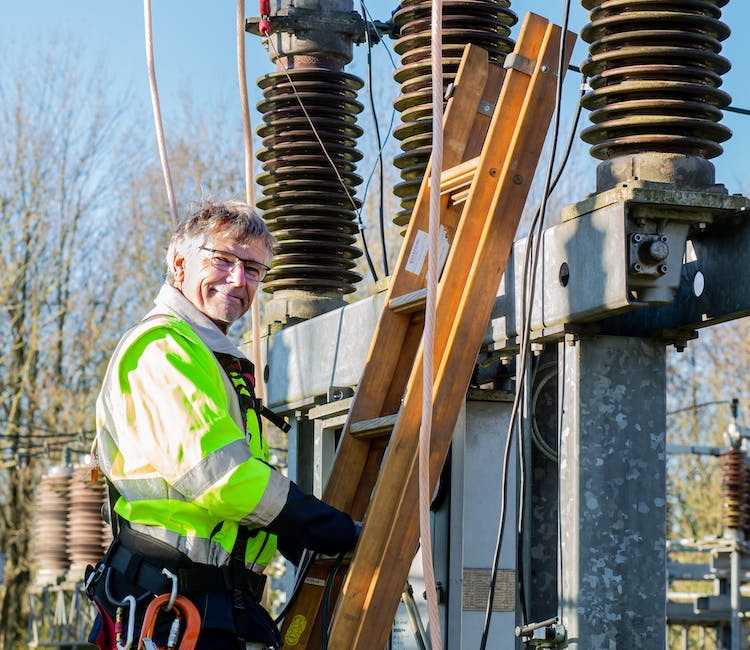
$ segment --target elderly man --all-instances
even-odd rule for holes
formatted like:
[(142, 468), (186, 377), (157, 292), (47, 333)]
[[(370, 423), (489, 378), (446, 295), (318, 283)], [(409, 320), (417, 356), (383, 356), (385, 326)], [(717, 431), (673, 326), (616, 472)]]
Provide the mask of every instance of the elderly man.
[[(113, 510), (120, 529), (103, 562), (91, 576), (89, 588), (100, 608), (100, 623), (91, 633), (100, 636), (100, 647), (112, 647), (110, 620), (129, 595), (135, 596), (136, 614), (123, 606), (124, 617), (134, 616), (137, 629), (143, 624), (144, 612), (153, 595), (171, 591), (173, 584), (163, 568), (176, 576), (177, 591), (195, 604), (202, 619), (198, 647), (208, 649), (280, 646), (278, 630), (259, 602), (265, 580), (263, 570), (278, 549), (295, 562), (304, 548), (333, 555), (354, 548), (359, 527), (349, 516), (308, 495), (268, 464), (269, 450), (261, 428), (264, 409), (254, 395), (254, 367), (226, 336), (229, 327), (248, 310), (267, 271), (274, 241), (261, 218), (246, 203), (224, 202), (204, 206), (178, 227), (168, 247), (166, 281), (155, 301), (155, 308), (123, 336), (110, 362), (97, 403), (98, 459), (116, 499)], [(154, 638), (159, 645), (165, 645), (166, 638)], [(155, 636), (166, 633), (159, 624)]]

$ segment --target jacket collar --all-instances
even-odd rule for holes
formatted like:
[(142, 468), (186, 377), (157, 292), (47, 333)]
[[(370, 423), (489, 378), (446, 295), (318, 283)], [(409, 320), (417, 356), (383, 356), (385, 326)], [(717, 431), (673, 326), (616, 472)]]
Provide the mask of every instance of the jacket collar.
[(179, 290), (168, 284), (163, 284), (154, 302), (156, 306), (147, 316), (163, 314), (170, 314), (187, 323), (210, 349), (215, 352), (227, 353), (237, 357), (245, 356), (213, 322), (193, 305)]

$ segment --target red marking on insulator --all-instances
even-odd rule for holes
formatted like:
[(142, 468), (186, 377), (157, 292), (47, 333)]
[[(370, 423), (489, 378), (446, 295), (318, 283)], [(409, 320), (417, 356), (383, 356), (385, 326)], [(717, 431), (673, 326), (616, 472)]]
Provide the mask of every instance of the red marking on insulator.
[(270, 0), (260, 0), (259, 4), (260, 8), (259, 12), (261, 19), (259, 23), (259, 33), (264, 36), (270, 35), (271, 29), (269, 17), (270, 15)]

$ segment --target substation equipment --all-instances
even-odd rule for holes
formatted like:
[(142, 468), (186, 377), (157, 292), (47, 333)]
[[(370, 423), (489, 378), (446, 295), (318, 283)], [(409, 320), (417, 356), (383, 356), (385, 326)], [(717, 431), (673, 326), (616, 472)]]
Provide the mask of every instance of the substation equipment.
[[(595, 192), (563, 210), (558, 223), (545, 229), (540, 239), (535, 293), (528, 325), (539, 371), (529, 381), (524, 430), (536, 433), (522, 435), (523, 464), (508, 467), (512, 495), (501, 550), (489, 647), (561, 645), (572, 648), (664, 648), (668, 622), (666, 556), (666, 346), (684, 347), (701, 328), (749, 314), (747, 198), (730, 194), (716, 181), (712, 162), (731, 133), (719, 121), (731, 98), (720, 87), (730, 62), (719, 54), (730, 30), (721, 20), (722, 1), (665, 1), (582, 0), (590, 19), (581, 34), (589, 53), (581, 68), (590, 86), (582, 101), (592, 123), (581, 135), (598, 162)], [(357, 200), (350, 200), (300, 115), (286, 116), (297, 109), (285, 75), (276, 72), (261, 78), (264, 147), (261, 208), (281, 244), (265, 289), (274, 295), (266, 313), (265, 358), (269, 404), (290, 416), (289, 471), (299, 483), (321, 494), (383, 300), (382, 294), (341, 307), (339, 301), (354, 290), (353, 260), (361, 254), (355, 241)], [(461, 416), (433, 514), (434, 548), (444, 638), (448, 648), (479, 647), (498, 519), (502, 452), (511, 410), (513, 373), (523, 321), (523, 262), (528, 239), (516, 241)], [(272, 60), (287, 66), (313, 104), (313, 117), (347, 187), (357, 187), (357, 90), (362, 82), (344, 71), (353, 42), (365, 40), (350, 2), (281, 2), (272, 17)], [(429, 1), (409, 0), (395, 10), (391, 29), (402, 66), (394, 73), (402, 94), (393, 102), (403, 121), (393, 134), (400, 140), (397, 225), (406, 224), (430, 153)], [(451, 83), (464, 44), (484, 46), (499, 65), (513, 46), (509, 35), (516, 18), (508, 1), (444, 0), (444, 83)], [(394, 647), (416, 647), (405, 609), (396, 618)], [(743, 648), (741, 627), (730, 625), (731, 606), (713, 621), (731, 630), (726, 647)], [(564, 632), (550, 624), (535, 630), (532, 623), (556, 620)], [(258, 19), (250, 19), (247, 30), (257, 32)], [(526, 491), (517, 490), (521, 471)], [(699, 620), (701, 602), (692, 604)]]
[[(685, 603), (668, 602), (667, 575), (666, 504), (666, 346), (684, 347), (703, 327), (750, 314), (748, 200), (717, 184), (711, 160), (731, 134), (719, 121), (731, 98), (719, 88), (730, 63), (719, 53), (730, 29), (720, 19), (725, 0), (581, 0), (590, 17), (580, 36), (590, 48), (581, 69), (591, 86), (582, 99), (592, 124), (581, 133), (597, 160), (596, 191), (563, 210), (533, 245), (539, 253), (529, 327), (534, 352), (522, 414), (521, 458), (507, 468), (510, 486), (488, 647), (664, 648), (669, 625), (719, 627), (724, 648), (745, 648), (741, 614), (748, 609), (736, 582), (745, 567), (747, 522), (745, 464), (739, 445), (726, 452), (728, 506), (726, 542), (709, 572), (717, 582), (717, 597)], [(362, 79), (346, 71), (354, 44), (391, 36), (402, 65), (393, 73), (402, 93), (393, 101), (402, 121), (393, 134), (399, 141), (396, 225), (407, 224), (431, 151), (430, 0), (403, 0), (387, 23), (366, 23), (349, 0), (276, 0), (267, 47), (277, 70), (259, 78), (262, 146), (259, 207), (278, 242), (277, 255), (267, 276), (263, 357), (269, 407), (289, 416), (288, 462), (290, 478), (321, 495), (385, 294), (346, 304), (358, 281), (358, 173)], [(503, 454), (511, 411), (524, 309), (524, 259), (528, 238), (515, 243), (433, 504), (433, 549), (443, 636), (447, 649), (479, 648), (496, 541)], [(499, 66), (514, 46), (509, 34), (517, 19), (508, 0), (444, 0), (443, 69), (446, 88), (453, 82), (465, 44), (479, 44)], [(392, 648), (422, 648), (424, 605), (417, 570), (394, 621)], [(59, 557), (46, 582), (46, 609), (38, 615), (59, 623), (67, 605), (57, 596), (70, 562)], [(63, 468), (43, 480), (39, 499), (53, 510), (61, 506), (70, 471)], [(260, 18), (250, 18), (246, 30), (257, 35)]]

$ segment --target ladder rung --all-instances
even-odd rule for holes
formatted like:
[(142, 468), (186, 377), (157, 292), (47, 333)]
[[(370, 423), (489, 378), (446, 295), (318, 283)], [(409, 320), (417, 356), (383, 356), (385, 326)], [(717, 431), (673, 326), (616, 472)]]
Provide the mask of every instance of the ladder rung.
[(427, 289), (423, 288), (392, 298), (389, 302), (389, 306), (392, 311), (396, 313), (410, 313), (424, 310), (426, 302)]
[(356, 438), (372, 438), (385, 436), (390, 434), (394, 427), (398, 419), (398, 414), (394, 414), (358, 422), (352, 423), (350, 427), (350, 434)]
[(470, 186), (474, 178), (479, 160), (479, 157), (475, 157), (459, 164), (442, 171), (440, 182), (440, 190), (441, 194), (450, 194), (462, 189)]

